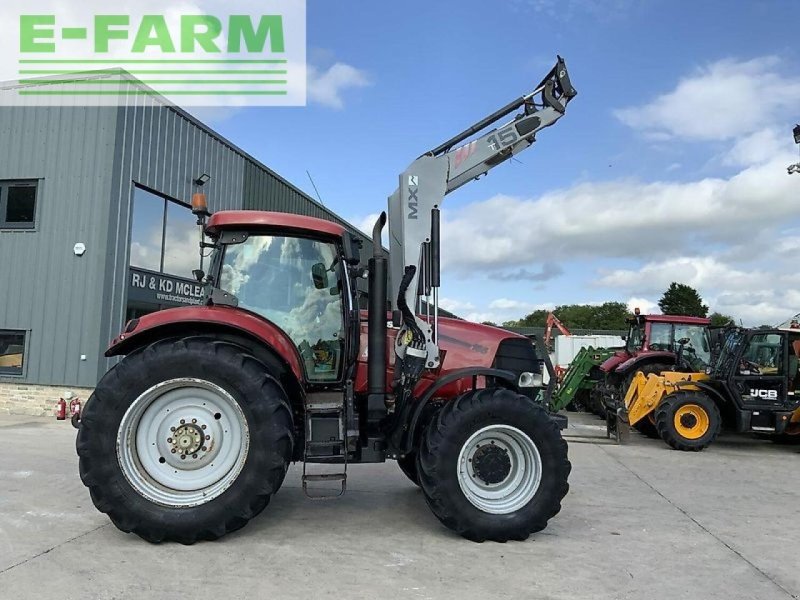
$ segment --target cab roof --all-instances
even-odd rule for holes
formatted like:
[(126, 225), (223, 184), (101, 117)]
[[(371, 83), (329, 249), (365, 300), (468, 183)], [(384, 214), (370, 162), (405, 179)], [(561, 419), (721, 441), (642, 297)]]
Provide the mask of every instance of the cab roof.
[(206, 228), (208, 234), (215, 235), (224, 230), (245, 230), (266, 228), (287, 230), (318, 235), (326, 235), (340, 237), (344, 234), (345, 228), (337, 223), (313, 217), (279, 212), (242, 210), (216, 212), (209, 218)]
[[(710, 318), (695, 317), (676, 315), (650, 314), (647, 315), (641, 315), (645, 321), (656, 322), (663, 322), (684, 324), (697, 325), (710, 325)], [(634, 320), (636, 317), (630, 317), (629, 320)]]

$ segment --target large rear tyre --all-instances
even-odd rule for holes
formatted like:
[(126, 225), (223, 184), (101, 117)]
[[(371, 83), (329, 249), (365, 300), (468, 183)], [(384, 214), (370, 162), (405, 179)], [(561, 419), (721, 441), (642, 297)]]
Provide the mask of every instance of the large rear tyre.
[(487, 388), (468, 392), (445, 405), (427, 429), (421, 445), (419, 465), (420, 483), (429, 507), (444, 525), (466, 538), (476, 542), (522, 540), (546, 527), (548, 520), (559, 512), (562, 500), (569, 488), (568, 479), (571, 468), (567, 453), (568, 449), (556, 423), (550, 419), (545, 410), (526, 397), (507, 389)]
[(81, 480), (90, 490), (92, 501), (122, 531), (135, 533), (149, 542), (174, 541), (189, 545), (199, 540), (212, 540), (240, 528), (262, 511), (283, 482), (293, 450), (292, 417), (284, 390), (264, 365), (235, 344), (202, 337), (162, 340), (127, 356), (103, 377), (83, 412), (77, 442)]
[(655, 411), (656, 427), (661, 438), (673, 449), (684, 451), (701, 451), (715, 440), (721, 428), (721, 415), (715, 402), (706, 394), (696, 391), (679, 391), (668, 395), (661, 401)]
[(401, 458), (397, 458), (397, 463), (401, 470), (411, 482), (420, 487), (419, 477), (417, 453), (413, 452)]

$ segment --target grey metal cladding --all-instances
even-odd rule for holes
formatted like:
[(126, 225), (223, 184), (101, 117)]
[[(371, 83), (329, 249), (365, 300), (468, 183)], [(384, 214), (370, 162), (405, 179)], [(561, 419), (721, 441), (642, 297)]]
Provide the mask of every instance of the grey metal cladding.
[[(212, 211), (242, 209), (242, 188), (246, 159), (223, 140), (205, 128), (183, 111), (167, 105), (157, 98), (134, 96), (126, 106), (120, 107), (118, 121), (118, 136), (113, 172), (115, 196), (112, 200), (113, 208), (109, 228), (112, 233), (105, 273), (107, 296), (103, 321), (104, 338), (99, 341), (103, 347), (124, 326), (127, 285), (127, 267), (129, 263), (129, 243), (134, 185), (140, 185), (185, 203), (190, 203), (193, 193), (201, 191), (193, 181), (206, 172), (211, 180), (202, 187)], [(99, 367), (103, 372), (112, 362), (104, 359)], [(186, 252), (197, 252), (198, 248), (187, 248)]]
[[(0, 111), (0, 138), (7, 141), (0, 145), (0, 179), (39, 179), (34, 230), (0, 231), (0, 327), (24, 329), (27, 333), (24, 380), (38, 383), (94, 385), (97, 373), (97, 341), (101, 334), (98, 316), (103, 304), (103, 273), (107, 243), (107, 230), (101, 224), (108, 220), (116, 109), (99, 107), (64, 107), (42, 105), (4, 108)], [(83, 257), (74, 256), (72, 249), (76, 242), (83, 242), (88, 250)]]
[[(112, 363), (102, 355), (109, 341), (124, 327), (133, 190), (135, 183), (188, 204), (197, 188), (192, 181), (205, 172), (211, 179), (203, 188), (212, 211), (231, 209), (272, 210), (314, 216), (340, 223), (363, 238), (365, 258), (373, 252), (367, 236), (184, 111), (157, 97), (130, 95), (127, 105), (119, 107), (60, 107), (40, 98), (31, 101), (32, 106), (0, 108), (0, 179), (39, 179), (35, 230), (0, 230), (0, 328), (27, 330), (24, 382), (67, 386), (93, 386)], [(71, 250), (76, 242), (87, 244), (84, 257), (76, 257)]]

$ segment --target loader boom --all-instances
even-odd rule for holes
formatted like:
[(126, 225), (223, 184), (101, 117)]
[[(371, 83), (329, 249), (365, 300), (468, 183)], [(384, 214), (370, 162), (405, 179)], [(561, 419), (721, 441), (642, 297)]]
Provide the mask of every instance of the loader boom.
[[(571, 84), (564, 60), (559, 56), (556, 65), (533, 91), (518, 98), (417, 159), (400, 176), (398, 189), (389, 197), (389, 218), (391, 301), (402, 316), (402, 328), (394, 349), (399, 359), (413, 357), (412, 379), (424, 368), (437, 368), (440, 360), (437, 337), (438, 311), (438, 288), (440, 284), (440, 208), (445, 196), (465, 184), (487, 173), (493, 168), (532, 145), (538, 132), (554, 123), (563, 116), (568, 103), (577, 93)], [(424, 319), (418, 314), (422, 296), (426, 298), (429, 314)], [(494, 124), (515, 111), (519, 111), (511, 120), (487, 131)]]

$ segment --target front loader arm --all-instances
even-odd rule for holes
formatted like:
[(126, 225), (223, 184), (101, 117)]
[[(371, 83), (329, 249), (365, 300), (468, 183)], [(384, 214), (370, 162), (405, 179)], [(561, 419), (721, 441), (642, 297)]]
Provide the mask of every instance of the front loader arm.
[[(571, 84), (564, 60), (559, 56), (556, 65), (533, 91), (515, 100), (414, 161), (400, 176), (398, 189), (389, 197), (389, 220), (391, 299), (395, 308), (402, 313), (403, 326), (395, 347), (398, 358), (413, 357), (412, 380), (421, 369), (438, 367), (440, 359), (437, 342), (439, 267), (439, 211), (445, 196), (466, 183), (479, 177), (533, 144), (539, 131), (555, 123), (565, 112), (567, 104), (577, 93)], [(433, 292), (433, 314), (424, 320), (418, 316), (420, 299), (426, 297), (429, 308), (431, 292)], [(515, 116), (505, 124), (486, 130), (515, 111)]]

